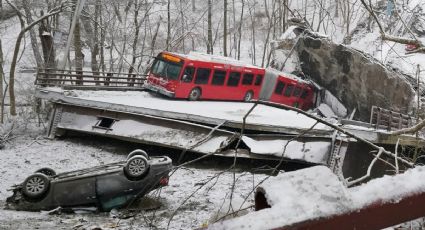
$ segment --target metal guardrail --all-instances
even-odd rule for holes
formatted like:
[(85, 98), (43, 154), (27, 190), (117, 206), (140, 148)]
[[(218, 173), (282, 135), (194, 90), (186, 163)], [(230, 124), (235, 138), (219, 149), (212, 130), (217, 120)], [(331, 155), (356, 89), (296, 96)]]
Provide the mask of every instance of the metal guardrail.
[(133, 73), (111, 72), (100, 72), (71, 70), (51, 69), (38, 69), (36, 76), (35, 85), (42, 86), (54, 86), (72, 88), (96, 88), (103, 89), (101, 88), (130, 89), (141, 88), (147, 75), (143, 74)]
[(377, 129), (395, 130), (400, 129), (406, 128), (412, 126), (414, 122), (413, 118), (407, 115), (396, 112), (375, 106), (372, 106), (371, 114), (370, 119), (370, 124), (374, 126)]

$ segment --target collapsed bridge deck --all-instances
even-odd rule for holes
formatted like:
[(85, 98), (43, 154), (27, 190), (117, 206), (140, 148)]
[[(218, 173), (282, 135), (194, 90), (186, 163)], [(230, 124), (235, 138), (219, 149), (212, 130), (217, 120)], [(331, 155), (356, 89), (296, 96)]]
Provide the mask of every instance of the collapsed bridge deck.
[[(37, 97), (51, 101), (55, 106), (50, 124), (49, 136), (53, 137), (63, 131), (70, 130), (120, 139), (129, 141), (168, 147), (176, 149), (187, 150), (204, 154), (216, 154), (224, 156), (235, 156), (235, 148), (239, 149), (237, 156), (258, 159), (279, 159), (292, 160), (315, 164), (335, 164), (335, 159), (344, 160), (344, 156), (348, 143), (356, 143), (353, 139), (341, 136), (335, 137), (335, 131), (321, 123), (316, 124), (315, 120), (297, 112), (260, 105), (251, 111), (244, 124), (244, 117), (253, 108), (253, 103), (209, 101), (195, 101), (175, 100), (156, 96), (144, 91), (107, 91), (67, 90), (53, 87), (37, 88)], [(394, 145), (398, 140), (385, 131), (357, 125), (361, 123), (344, 121), (341, 127), (376, 144), (387, 144)], [(400, 136), (402, 144), (413, 145), (417, 143), (416, 138), (409, 136)], [(239, 135), (244, 125), (244, 135)], [(344, 141), (334, 141), (338, 139)]]

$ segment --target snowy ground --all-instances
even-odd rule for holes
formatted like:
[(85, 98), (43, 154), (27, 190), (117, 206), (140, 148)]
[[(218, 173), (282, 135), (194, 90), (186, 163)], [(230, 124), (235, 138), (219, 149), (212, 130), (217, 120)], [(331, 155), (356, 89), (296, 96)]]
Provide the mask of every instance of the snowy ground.
[[(143, 204), (138, 203), (129, 209), (100, 213), (50, 215), (45, 212), (28, 212), (5, 210), (0, 210), (0, 229), (90, 229), (94, 226), (98, 226), (104, 229), (129, 229), (131, 225), (135, 229), (145, 229), (149, 227), (163, 229), (167, 228), (168, 222), (176, 209), (180, 207), (170, 223), (169, 229), (189, 229), (198, 228), (214, 219), (221, 206), (224, 213), (227, 213), (231, 188), (233, 183), (233, 173), (196, 164), (193, 167), (179, 169), (171, 176), (169, 186), (150, 194), (144, 199)], [(69, 138), (62, 140), (53, 140), (45, 139), (41, 133), (20, 135), (11, 140), (0, 153), (3, 159), (0, 163), (1, 172), (0, 177), (0, 204), (4, 207), (5, 199), (12, 193), (6, 190), (13, 184), (20, 183), (29, 175), (37, 169), (46, 166), (50, 167), (60, 172), (102, 164), (125, 159), (129, 146), (121, 146), (114, 143), (105, 143), (104, 140), (81, 138)], [(235, 174), (237, 183), (232, 197), (234, 209), (238, 209), (245, 198), (248, 197), (243, 207), (253, 205), (253, 187), (267, 175), (254, 174), (238, 170)], [(187, 200), (182, 206), (182, 201)]]

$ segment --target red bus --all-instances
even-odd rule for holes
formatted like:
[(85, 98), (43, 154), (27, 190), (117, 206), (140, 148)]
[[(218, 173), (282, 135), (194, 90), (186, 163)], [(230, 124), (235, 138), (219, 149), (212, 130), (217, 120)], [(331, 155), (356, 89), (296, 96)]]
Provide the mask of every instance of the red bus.
[(298, 107), (305, 110), (309, 109), (314, 105), (313, 101), (314, 97), (314, 87), (309, 83), (295, 76), (274, 70), (261, 68), (243, 63), (239, 61), (230, 58), (191, 52), (187, 55), (173, 53), (163, 51), (155, 59), (151, 67), (146, 81), (144, 87), (148, 89), (173, 98), (189, 99), (194, 101), (202, 99), (244, 101), (249, 101), (255, 99), (260, 99)]

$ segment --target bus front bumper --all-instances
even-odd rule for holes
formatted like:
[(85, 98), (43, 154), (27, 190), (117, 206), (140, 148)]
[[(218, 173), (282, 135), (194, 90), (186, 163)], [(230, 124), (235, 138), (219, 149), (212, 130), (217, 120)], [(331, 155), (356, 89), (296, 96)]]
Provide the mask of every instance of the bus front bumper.
[(169, 97), (173, 98), (175, 97), (175, 93), (167, 90), (162, 87), (154, 85), (151, 84), (146, 81), (145, 82), (142, 87), (151, 91), (159, 93)]

